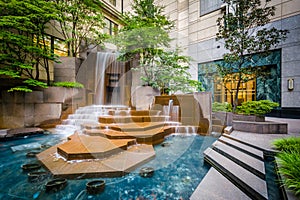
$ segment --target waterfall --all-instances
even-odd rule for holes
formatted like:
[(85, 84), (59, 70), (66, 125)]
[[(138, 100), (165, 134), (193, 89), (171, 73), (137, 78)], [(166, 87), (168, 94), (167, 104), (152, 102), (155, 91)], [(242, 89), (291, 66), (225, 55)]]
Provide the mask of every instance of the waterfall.
[(105, 52), (97, 52), (96, 62), (95, 67), (95, 80), (94, 84), (95, 92), (94, 100), (94, 104), (99, 105), (104, 105), (105, 101), (104, 103), (105, 84), (105, 71), (109, 63), (109, 58), (111, 55), (111, 53)]
[(167, 115), (171, 116), (172, 114), (173, 105), (173, 101), (171, 98), (169, 101), (168, 107), (168, 111)]
[(125, 74), (125, 64), (121, 62), (117, 61), (117, 57), (116, 53), (108, 52), (93, 52), (88, 55), (86, 60), (82, 63), (77, 73), (76, 80), (84, 85), (86, 90), (86, 96), (87, 104), (90, 105), (94, 104), (97, 105), (119, 105), (124, 103), (124, 90), (126, 82), (122, 78)]

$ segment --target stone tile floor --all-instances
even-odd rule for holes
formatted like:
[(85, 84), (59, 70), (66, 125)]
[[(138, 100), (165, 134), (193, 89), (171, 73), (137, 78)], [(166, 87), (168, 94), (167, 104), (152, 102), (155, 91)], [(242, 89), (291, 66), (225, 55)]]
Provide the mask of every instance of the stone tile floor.
[(266, 121), (271, 121), (288, 123), (288, 134), (257, 134), (248, 132), (234, 131), (231, 134), (231, 135), (240, 139), (246, 142), (248, 142), (267, 150), (272, 150), (272, 141), (273, 141), (278, 138), (289, 137), (293, 136), (296, 137), (300, 137), (300, 119), (298, 119), (276, 118), (266, 117)]

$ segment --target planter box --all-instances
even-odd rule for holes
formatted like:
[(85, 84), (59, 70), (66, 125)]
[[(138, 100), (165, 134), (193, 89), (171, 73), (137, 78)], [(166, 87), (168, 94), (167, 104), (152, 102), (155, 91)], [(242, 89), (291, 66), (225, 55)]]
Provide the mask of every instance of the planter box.
[(221, 125), (228, 126), (232, 126), (233, 117), (233, 113), (231, 112), (227, 112), (217, 111), (219, 112), (215, 112), (213, 113), (213, 117), (215, 117), (217, 119), (221, 120)]
[(233, 114), (233, 121), (244, 121), (259, 122), (265, 122), (265, 116), (248, 115), (237, 114)]

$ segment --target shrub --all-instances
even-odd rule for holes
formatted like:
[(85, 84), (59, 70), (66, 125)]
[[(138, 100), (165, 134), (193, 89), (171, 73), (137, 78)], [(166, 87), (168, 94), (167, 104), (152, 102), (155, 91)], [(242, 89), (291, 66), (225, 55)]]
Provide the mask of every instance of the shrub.
[(284, 138), (275, 140), (273, 143), (276, 148), (277, 149), (281, 151), (289, 152), (290, 151), (299, 151), (300, 154), (300, 137), (290, 137), (288, 138)]
[(232, 110), (232, 105), (226, 102), (223, 103), (215, 102), (212, 104), (212, 111), (215, 112), (220, 111), (227, 112), (231, 112)]
[(80, 83), (76, 82), (56, 82), (52, 84), (54, 85), (53, 86), (61, 87), (74, 88), (81, 88), (85, 87)]
[(287, 138), (275, 140), (273, 143), (278, 150), (282, 151), (275, 156), (278, 158), (279, 170), (278, 168), (279, 172), (280, 173), (284, 175), (283, 180), (283, 184), (287, 186), (287, 188), (292, 189), (298, 197), (300, 194), (300, 139), (299, 137), (297, 138), (293, 137), (291, 138)]
[(262, 116), (272, 111), (272, 109), (279, 106), (279, 104), (275, 102), (273, 102), (269, 100), (261, 100), (259, 101), (251, 101), (243, 102), (241, 106), (237, 106), (237, 108), (236, 112), (239, 114), (253, 115)]

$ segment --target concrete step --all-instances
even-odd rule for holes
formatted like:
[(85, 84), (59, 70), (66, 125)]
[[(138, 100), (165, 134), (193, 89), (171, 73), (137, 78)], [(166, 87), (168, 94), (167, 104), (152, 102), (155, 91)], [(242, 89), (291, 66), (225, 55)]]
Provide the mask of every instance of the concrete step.
[(242, 167), (216, 151), (210, 148), (207, 148), (204, 153), (204, 160), (216, 169), (224, 176), (228, 179), (234, 184), (238, 187), (246, 194), (251, 198), (260, 200), (264, 200), (268, 199), (267, 185), (265, 181), (260, 178), (246, 169)]
[(224, 136), (230, 139), (238, 142), (251, 147), (258, 150), (263, 152), (264, 156), (265, 157), (272, 156), (274, 157), (278, 152), (277, 150), (273, 149), (267, 149), (257, 145), (254, 144), (256, 143), (250, 143), (235, 136), (231, 135), (224, 134), (223, 136)]
[(213, 143), (212, 148), (219, 153), (225, 156), (244, 168), (250, 171), (259, 177), (263, 179), (265, 179), (265, 167), (264, 162), (232, 147), (224, 143), (217, 141)]
[(258, 159), (263, 160), (264, 160), (264, 155), (263, 151), (259, 150), (248, 145), (242, 143), (233, 139), (229, 136), (225, 134), (217, 140), (224, 143), (237, 149), (241, 151)]
[(214, 168), (210, 168), (210, 169), (196, 189), (190, 198), (190, 200), (214, 200), (218, 199), (243, 200), (250, 200), (251, 198), (249, 197), (237, 187), (226, 178)]
[(214, 132), (223, 133), (224, 129), (224, 126), (222, 125), (212, 125), (212, 131)]

